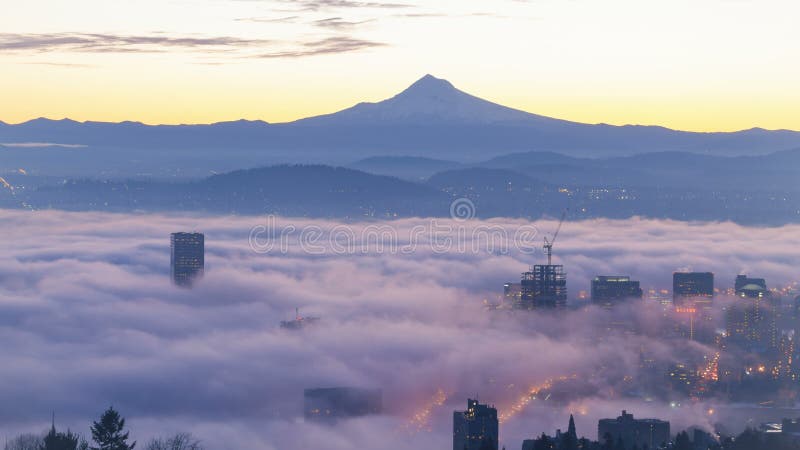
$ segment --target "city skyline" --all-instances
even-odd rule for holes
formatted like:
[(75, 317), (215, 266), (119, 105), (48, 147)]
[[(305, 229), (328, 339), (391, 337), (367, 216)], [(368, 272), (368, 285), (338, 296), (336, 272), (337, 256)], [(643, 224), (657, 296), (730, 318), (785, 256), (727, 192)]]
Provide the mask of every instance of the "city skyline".
[[(230, 450), (256, 444), (280, 442), (284, 448), (306, 448), (309, 442), (321, 445), (334, 433), (346, 449), (364, 441), (376, 442), (398, 429), (412, 429), (397, 444), (449, 448), (452, 410), (461, 409), (467, 394), (498, 405), (502, 442), (512, 449), (523, 440), (564, 426), (564, 408), (575, 410), (578, 430), (590, 430), (599, 418), (616, 417), (621, 409), (670, 421), (679, 429), (709, 421), (709, 407), (722, 420), (738, 423), (736, 411), (713, 397), (679, 407), (634, 396), (601, 394), (607, 386), (624, 393), (630, 375), (647, 387), (648, 379), (663, 391), (662, 372), (653, 375), (640, 353), (643, 345), (656, 354), (705, 363), (706, 346), (686, 347), (674, 336), (666, 348), (659, 331), (655, 336), (605, 335), (606, 312), (596, 307), (563, 311), (568, 330), (543, 311), (515, 315), (485, 310), (483, 293), (499, 293), (499, 281), (518, 274), (529, 263), (546, 260), (546, 254), (438, 253), (421, 245), (410, 255), (394, 253), (340, 254), (312, 254), (292, 240), (286, 252), (256, 253), (248, 244), (246, 231), (260, 223), (255, 217), (5, 211), (1, 214), (8, 227), (9, 252), (0, 259), (4, 312), (31, 325), (22, 329), (6, 328), (13, 346), (5, 378), (11, 380), (27, 366), (14, 362), (53, 348), (84, 349), (87, 354), (51, 362), (63, 375), (55, 382), (46, 377), (6, 385), (0, 396), (18, 395), (20, 383), (32, 390), (51, 382), (68, 395), (56, 405), (60, 426), (75, 429), (111, 401), (128, 415), (135, 440), (187, 428), (212, 447), (231, 441)], [(784, 285), (796, 276), (797, 225), (762, 229), (722, 223), (693, 223), (632, 219), (566, 222), (554, 251), (554, 263), (563, 263), (573, 282), (585, 289), (596, 272), (628, 273), (650, 285), (669, 286), (675, 266), (688, 265), (720, 274), (720, 287), (733, 287), (737, 271), (764, 278), (773, 286)], [(283, 420), (301, 410), (303, 389), (339, 385), (380, 386), (386, 397), (383, 415), (343, 422), (331, 429)], [(210, 270), (194, 289), (178, 289), (169, 282), (169, 232), (202, 228), (207, 237)], [(17, 418), (0, 430), (34, 430), (49, 418), (40, 416), (47, 398), (16, 411)], [(661, 321), (664, 308), (657, 302), (644, 300), (619, 309), (621, 316)], [(290, 330), (279, 326), (297, 306), (320, 318), (319, 326)], [(345, 224), (311, 219), (279, 218), (275, 227), (317, 225), (329, 231)], [(134, 387), (118, 390), (112, 376), (122, 369)], [(397, 219), (392, 226), (413, 229), (421, 219)], [(245, 436), (217, 435), (216, 429), (248, 430)], [(558, 221), (537, 221), (542, 230), (554, 230)], [(721, 294), (718, 309), (739, 297)], [(231, 367), (242, 382), (218, 383), (231, 377)], [(366, 435), (358, 429), (366, 420), (374, 428)], [(140, 392), (169, 392), (156, 400)], [(124, 348), (118, 348), (119, 335), (130, 336)], [(159, 417), (165, 411), (179, 411), (179, 417)], [(356, 231), (371, 223), (348, 223)], [(473, 219), (475, 226), (500, 223)], [(27, 340), (30, 333), (42, 334), (42, 340)], [(53, 229), (52, 223), (80, 223)], [(610, 360), (614, 363), (600, 373), (596, 370)], [(65, 332), (71, 335), (69, 344), (61, 343)], [(694, 372), (679, 372), (695, 382)], [(97, 359), (118, 361), (107, 367)], [(542, 403), (551, 392), (556, 401)], [(422, 357), (426, 364), (407, 363)], [(357, 273), (358, 284), (347, 282)], [(238, 411), (233, 418), (223, 411)]]
[(68, 5), (49, 0), (17, 4), (0, 18), (0, 53), (4, 61), (2, 96), (14, 107), (5, 110), (0, 120), (13, 124), (41, 117), (102, 121), (140, 121), (153, 124), (204, 123), (244, 119), (283, 122), (341, 110), (359, 102), (383, 100), (426, 72), (445, 78), (489, 100), (529, 112), (586, 123), (651, 124), (692, 131), (732, 131), (756, 127), (800, 130), (800, 102), (793, 81), (800, 77), (797, 40), (792, 38), (798, 5), (788, 1), (757, 2), (716, 0), (701, 4), (685, 1), (650, 6), (627, 0), (600, 3), (502, 0), (489, 8), (481, 2), (350, 2), (183, 0), (127, 3), (86, 0)]
[(5, 450), (353, 450), (800, 450), (800, 116), (799, 2), (787, 0), (674, 0), (491, 0), (9, 0), (0, 14), (0, 247), (0, 428)]

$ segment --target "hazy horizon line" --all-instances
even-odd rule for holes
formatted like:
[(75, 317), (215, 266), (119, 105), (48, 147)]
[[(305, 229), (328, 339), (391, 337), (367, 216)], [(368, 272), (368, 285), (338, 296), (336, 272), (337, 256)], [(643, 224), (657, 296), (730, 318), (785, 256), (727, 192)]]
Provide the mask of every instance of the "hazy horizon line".
[(171, 122), (148, 122), (144, 120), (128, 119), (115, 121), (89, 118), (81, 119), (74, 119), (70, 117), (52, 118), (46, 115), (31, 117), (22, 121), (11, 122), (0, 119), (0, 124), (15, 126), (23, 125), (36, 120), (63, 121), (69, 121), (82, 124), (91, 123), (121, 124), (126, 123), (140, 124), (146, 126), (208, 126), (227, 123), (246, 122), (260, 123), (268, 125), (286, 125), (295, 123), (299, 121), (336, 114), (362, 104), (378, 104), (404, 92), (420, 81), (430, 78), (448, 83), (457, 91), (500, 107), (507, 108), (527, 114), (584, 125), (595, 126), (632, 127), (648, 127), (661, 128), (673, 131), (698, 134), (713, 133), (734, 133), (755, 130), (760, 130), (776, 132), (784, 131), (800, 133), (800, 129), (780, 128), (772, 128), (756, 125), (745, 128), (715, 129), (694, 130), (683, 128), (674, 128), (666, 125), (655, 123), (614, 123), (613, 121), (587, 122), (561, 117), (550, 116), (506, 105), (463, 91), (444, 78), (439, 78), (430, 74), (425, 74), (396, 94), (376, 101), (360, 101), (335, 111), (318, 114), (306, 115), (291, 120), (271, 122), (263, 118), (250, 119), (241, 117), (211, 122), (185, 122), (181, 121)]

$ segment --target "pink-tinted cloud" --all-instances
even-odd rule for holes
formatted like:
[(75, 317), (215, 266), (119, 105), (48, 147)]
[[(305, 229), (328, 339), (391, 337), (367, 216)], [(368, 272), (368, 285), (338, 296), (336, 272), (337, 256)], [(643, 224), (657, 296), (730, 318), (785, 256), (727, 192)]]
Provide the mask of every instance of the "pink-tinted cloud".
[[(608, 395), (605, 386), (623, 386), (625, 375), (636, 375), (638, 352), (643, 348), (668, 360), (676, 349), (653, 337), (593, 339), (592, 332), (603, 314), (594, 310), (570, 312), (564, 321), (545, 316), (485, 311), (483, 300), (495, 301), (503, 282), (515, 280), (528, 265), (542, 260), (541, 252), (530, 254), (511, 247), (507, 251), (440, 251), (423, 235), (412, 252), (336, 251), (322, 240), (323, 252), (309, 255), (297, 241), (289, 238), (285, 251), (254, 252), (249, 241), (252, 228), (264, 223), (264, 218), (204, 216), (0, 211), (4, 228), (0, 258), (0, 338), (4, 344), (4, 363), (0, 369), (0, 405), (14, 405), (0, 410), (4, 434), (43, 428), (53, 409), (62, 424), (85, 433), (90, 419), (111, 403), (128, 416), (134, 437), (143, 441), (154, 434), (189, 430), (213, 448), (438, 448), (449, 445), (451, 412), (473, 394), (506, 410), (530, 387), (553, 377), (575, 375), (575, 396), (565, 403), (532, 406), (502, 425), (503, 440), (510, 449), (519, 446), (522, 438), (564, 427), (568, 413), (579, 409), (578, 430), (592, 438), (597, 418), (616, 414), (623, 406), (637, 414), (673, 418), (676, 426), (703, 425), (702, 407), (672, 413), (661, 405)], [(740, 270), (766, 278), (771, 285), (786, 284), (797, 275), (800, 226), (749, 228), (727, 223), (697, 224), (633, 219), (624, 221), (600, 220), (565, 224), (556, 246), (555, 259), (567, 266), (572, 294), (587, 287), (594, 274), (630, 274), (648, 286), (668, 288), (672, 271), (684, 266), (717, 272), (719, 286), (728, 286)], [(303, 388), (338, 385), (382, 387), (387, 414), (326, 428), (300, 421)], [(206, 234), (206, 277), (192, 290), (177, 289), (169, 283), (169, 232), (198, 229)], [(430, 224), (422, 218), (380, 223), (347, 223), (277, 218), (273, 228), (302, 230), (316, 225), (325, 237), (334, 227), (347, 226), (359, 237), (367, 226), (384, 225), (395, 230), (399, 245), (410, 245), (413, 228)], [(450, 394), (446, 403), (431, 412), (430, 432), (403, 432), (408, 419), (440, 389)], [(542, 234), (554, 228), (554, 222), (495, 221), (441, 221), (455, 230), (499, 226), (511, 235), (521, 227), (534, 225)], [(278, 323), (293, 316), (294, 310), (323, 318), (318, 326), (297, 333), (279, 329)], [(635, 321), (657, 320), (657, 310), (643, 307), (630, 313)], [(702, 353), (705, 348), (689, 346), (680, 351)]]

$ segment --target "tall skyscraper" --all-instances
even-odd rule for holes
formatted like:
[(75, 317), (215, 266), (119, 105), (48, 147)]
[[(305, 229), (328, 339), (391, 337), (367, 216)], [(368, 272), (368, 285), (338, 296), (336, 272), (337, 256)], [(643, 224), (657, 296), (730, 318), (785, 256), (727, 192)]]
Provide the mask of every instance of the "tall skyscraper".
[(498, 450), (499, 436), (499, 424), (496, 408), (481, 404), (476, 400), (468, 399), (468, 408), (464, 411), (455, 411), (453, 417), (453, 450)]
[(759, 297), (763, 297), (770, 294), (767, 288), (766, 282), (764, 278), (751, 278), (745, 275), (741, 274), (735, 278), (735, 295), (742, 297), (749, 297), (754, 298)]
[(673, 298), (676, 304), (682, 303), (683, 299), (708, 299), (709, 303), (714, 294), (714, 274), (710, 272), (675, 272), (673, 275)]
[(735, 282), (735, 291), (737, 299), (725, 307), (726, 334), (729, 341), (752, 351), (762, 351), (777, 348), (778, 344), (777, 321), (777, 313), (779, 305), (774, 302), (771, 293), (767, 288), (766, 280), (762, 278), (750, 278), (745, 275), (737, 275)]
[(193, 233), (179, 232), (171, 234), (171, 277), (174, 283), (179, 286), (190, 286), (197, 279), (203, 276), (204, 268), (204, 235), (201, 233)]
[(681, 335), (690, 339), (710, 344), (713, 342), (715, 330), (711, 308), (714, 295), (714, 274), (710, 272), (674, 272), (673, 277), (673, 303), (675, 307), (676, 330)]
[(632, 298), (641, 299), (643, 295), (643, 292), (638, 281), (633, 281), (627, 276), (597, 276), (592, 280), (591, 289), (591, 298), (593, 303), (606, 307), (609, 307), (616, 303)]
[(563, 269), (563, 265), (534, 265), (531, 270), (522, 274), (521, 285), (521, 297), (519, 309), (560, 308), (565, 307), (567, 302), (567, 298), (566, 275)]

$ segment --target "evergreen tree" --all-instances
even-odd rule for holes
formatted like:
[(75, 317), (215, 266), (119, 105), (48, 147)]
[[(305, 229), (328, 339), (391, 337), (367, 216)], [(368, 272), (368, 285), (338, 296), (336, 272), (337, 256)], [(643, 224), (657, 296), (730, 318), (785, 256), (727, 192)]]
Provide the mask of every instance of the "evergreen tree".
[(732, 450), (760, 450), (764, 448), (759, 433), (755, 430), (748, 428), (733, 440), (731, 447)]
[(578, 442), (574, 419), (573, 415), (571, 413), (569, 421), (568, 430), (563, 436), (561, 440), (560, 446), (560, 450), (578, 450)]
[(24, 434), (21, 434), (6, 442), (5, 446), (5, 450), (39, 450), (42, 444), (42, 440), (41, 436), (28, 433)]
[(65, 433), (57, 431), (54, 424), (53, 424), (50, 430), (44, 438), (41, 446), (41, 450), (88, 450), (88, 443), (77, 434), (73, 433), (69, 430)]
[(124, 431), (125, 421), (112, 406), (102, 414), (99, 421), (94, 421), (91, 429), (93, 441), (98, 445), (95, 447), (91, 447), (91, 450), (133, 450), (137, 442), (128, 444), (129, 433)]
[(677, 434), (675, 440), (673, 450), (693, 450), (693, 447), (691, 443), (687, 431), (682, 431)]
[(577, 440), (577, 436), (575, 424), (573, 415), (571, 413), (570, 415), (567, 434), (573, 437)]

